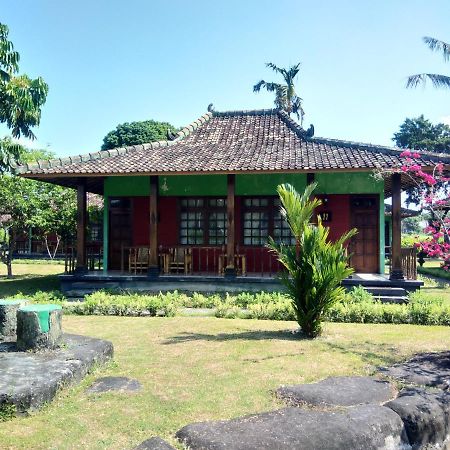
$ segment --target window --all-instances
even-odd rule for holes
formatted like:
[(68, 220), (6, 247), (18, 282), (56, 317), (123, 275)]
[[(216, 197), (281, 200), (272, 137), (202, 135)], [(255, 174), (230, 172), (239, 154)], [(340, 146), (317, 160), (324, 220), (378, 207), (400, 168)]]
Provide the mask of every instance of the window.
[(278, 243), (282, 243), (288, 245), (295, 245), (295, 239), (293, 236), (289, 226), (285, 219), (282, 216), (280, 210), (280, 201), (277, 197), (274, 201), (274, 208), (273, 227), (273, 236), (274, 240)]
[(280, 202), (278, 198), (274, 197), (257, 197), (253, 198), (244, 198), (243, 229), (243, 241), (244, 245), (255, 246), (262, 246), (266, 244), (269, 236), (272, 236), (277, 243), (284, 243), (290, 245), (294, 245), (295, 241), (288, 225), (279, 212)]
[(180, 244), (185, 245), (222, 245), (226, 244), (227, 228), (226, 199), (222, 198), (186, 198), (181, 200), (180, 227)]

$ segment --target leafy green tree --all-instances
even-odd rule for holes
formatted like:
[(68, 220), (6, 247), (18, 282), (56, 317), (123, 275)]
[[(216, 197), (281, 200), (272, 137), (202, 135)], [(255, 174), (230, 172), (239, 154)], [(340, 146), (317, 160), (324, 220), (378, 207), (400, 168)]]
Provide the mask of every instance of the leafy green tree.
[[(51, 234), (56, 236), (57, 244), (75, 235), (76, 223), (76, 194), (74, 190), (50, 184), (22, 178), (9, 174), (0, 175), (0, 230), (0, 259), (7, 267), (8, 277), (12, 277), (12, 258), (16, 248), (17, 239), (20, 234), (27, 233), (30, 228), (34, 230), (34, 236), (43, 239), (47, 245), (47, 250), (50, 257), (54, 257), (58, 248), (52, 253), (48, 245), (48, 238)], [(24, 162), (43, 157), (48, 158), (54, 157), (52, 153), (46, 150), (29, 150), (20, 146), (20, 160)]]
[(293, 112), (303, 124), (304, 112), (302, 105), (302, 100), (296, 93), (294, 84), (298, 73), (300, 69), (300, 63), (290, 67), (287, 69), (279, 67), (272, 63), (268, 63), (265, 65), (283, 77), (285, 83), (266, 82), (265, 80), (261, 80), (253, 86), (253, 92), (260, 92), (261, 89), (265, 89), (269, 92), (275, 92), (275, 98), (274, 102), (276, 107), (286, 112), (290, 116)]
[(166, 122), (160, 122), (152, 120), (143, 121), (126, 123), (117, 125), (116, 129), (111, 131), (104, 137), (103, 141), (102, 150), (106, 150), (125, 146), (143, 144), (160, 140), (166, 140), (168, 137), (168, 133), (175, 133), (177, 130), (170, 124)]
[[(450, 76), (439, 74), (425, 73), (413, 75), (408, 77), (407, 83), (407, 87), (416, 87), (420, 84), (425, 84), (427, 80), (431, 81), (434, 87), (440, 88), (442, 87), (446, 88), (450, 88)], [(450, 44), (440, 40), (430, 37), (424, 37), (423, 40), (428, 47), (433, 51), (441, 52), (445, 62), (450, 60)]]
[[(41, 77), (33, 79), (24, 74), (19, 76), (19, 53), (15, 50), (12, 42), (8, 39), (9, 31), (7, 26), (0, 22), (0, 123), (5, 123), (10, 130), (14, 139), (23, 136), (32, 139), (36, 138), (30, 128), (39, 125), (41, 117), (41, 108), (45, 103), (48, 91), (48, 86)], [(0, 174), (10, 167), (10, 163), (18, 158), (20, 149), (17, 145), (7, 139), (1, 139), (0, 144)]]
[(441, 153), (450, 153), (450, 126), (442, 123), (434, 124), (422, 116), (415, 118), (406, 118), (398, 132), (394, 134), (393, 140), (398, 147), (403, 148), (407, 148), (417, 150), (424, 150)]
[(295, 188), (288, 184), (279, 185), (277, 190), (281, 201), (281, 214), (288, 224), (292, 233), (296, 240), (296, 245), (292, 246), (277, 243), (270, 237), (268, 246), (277, 256), (279, 260), (286, 270), (282, 275), (282, 280), (292, 301), (298, 323), (303, 333), (307, 336), (313, 338), (320, 335), (322, 329), (321, 324), (325, 314), (335, 302), (343, 296), (345, 291), (341, 284), (342, 280), (349, 276), (354, 270), (348, 266), (349, 260), (344, 245), (346, 241), (356, 234), (355, 228), (344, 234), (335, 242), (329, 241), (329, 227), (324, 227), (319, 216), (316, 224), (311, 223), (314, 211), (322, 202), (316, 198), (310, 198), (317, 185), (315, 183), (308, 186), (302, 194), (298, 193)]

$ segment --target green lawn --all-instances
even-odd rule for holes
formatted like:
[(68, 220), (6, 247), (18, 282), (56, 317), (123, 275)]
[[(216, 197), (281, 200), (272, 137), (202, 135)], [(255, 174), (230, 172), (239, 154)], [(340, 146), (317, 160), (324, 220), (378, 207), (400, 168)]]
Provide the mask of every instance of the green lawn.
[[(174, 443), (173, 435), (181, 426), (194, 421), (226, 418), (280, 407), (270, 392), (281, 384), (313, 382), (329, 376), (372, 373), (376, 366), (390, 364), (406, 358), (419, 351), (436, 351), (448, 349), (450, 338), (450, 327), (430, 327), (401, 325), (326, 324), (324, 336), (314, 341), (300, 340), (289, 332), (297, 326), (292, 322), (287, 322), (174, 317), (169, 318), (85, 317), (67, 316), (64, 320), (65, 331), (110, 339), (115, 345), (115, 363), (84, 380), (80, 385), (63, 391), (54, 402), (41, 411), (0, 425), (1, 448), (66, 449), (78, 448), (101, 449), (107, 448), (116, 449), (130, 448), (152, 435), (159, 435)], [(115, 393), (88, 395), (84, 391), (95, 377), (108, 375), (126, 376), (138, 379), (143, 385), (142, 391), (129, 395)]]
[[(450, 327), (394, 325), (326, 324), (323, 337), (313, 341), (299, 339), (290, 332), (297, 327), (294, 322), (239, 320), (194, 317), (150, 318), (83, 316), (65, 316), (64, 331), (109, 339), (115, 345), (115, 362), (86, 378), (80, 385), (62, 391), (53, 403), (30, 416), (0, 424), (0, 447), (16, 449), (131, 448), (148, 437), (159, 435), (176, 444), (173, 435), (183, 425), (195, 421), (226, 418), (280, 407), (270, 392), (281, 384), (313, 382), (332, 375), (372, 374), (377, 366), (390, 364), (404, 359), (417, 352), (447, 350), (450, 339)], [(12, 281), (0, 276), (0, 297), (11, 295), (58, 288), (57, 274), (63, 271), (62, 265), (22, 262), (14, 265), (15, 277)], [(129, 395), (115, 393), (87, 395), (84, 390), (96, 377), (109, 375), (126, 376), (138, 379), (143, 385), (142, 391)], [(428, 281), (424, 292), (432, 298), (443, 296), (450, 302), (449, 285)]]
[(19, 260), (13, 263), (13, 271), (14, 279), (6, 279), (6, 266), (0, 263), (0, 298), (14, 295), (20, 292), (26, 294), (32, 294), (37, 291), (42, 290), (59, 290), (59, 285), (58, 274), (64, 273), (64, 264), (60, 262), (37, 261), (27, 260), (23, 261)]

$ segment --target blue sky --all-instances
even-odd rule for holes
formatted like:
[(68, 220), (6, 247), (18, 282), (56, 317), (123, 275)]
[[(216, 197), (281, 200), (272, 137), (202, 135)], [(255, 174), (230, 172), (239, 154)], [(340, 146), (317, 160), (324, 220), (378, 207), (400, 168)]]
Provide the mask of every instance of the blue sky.
[(260, 79), (275, 80), (277, 76), (263, 66), (270, 60), (280, 66), (303, 62), (296, 88), (304, 99), (305, 127), (313, 122), (318, 136), (391, 145), (391, 137), (405, 118), (423, 114), (433, 121), (450, 120), (450, 92), (430, 87), (406, 90), (405, 83), (407, 75), (426, 71), (450, 74), (450, 63), (444, 63), (441, 56), (430, 51), (420, 39), (427, 34), (449, 42), (450, 1), (446, 0), (422, 0), (334, 1), (240, 0), (212, 1), (78, 0), (74, 2), (55, 0), (0, 0), (1, 21), (10, 27), (10, 36), (21, 56), (21, 71), (33, 77), (40, 75), (49, 83), (50, 90), (40, 126), (36, 131), (38, 141), (35, 146), (47, 146), (60, 156), (98, 150), (105, 134), (121, 122), (150, 119), (169, 121), (176, 126), (188, 124), (205, 112), (208, 104), (212, 102), (217, 110), (269, 108), (274, 98), (268, 93), (254, 94), (251, 86)]

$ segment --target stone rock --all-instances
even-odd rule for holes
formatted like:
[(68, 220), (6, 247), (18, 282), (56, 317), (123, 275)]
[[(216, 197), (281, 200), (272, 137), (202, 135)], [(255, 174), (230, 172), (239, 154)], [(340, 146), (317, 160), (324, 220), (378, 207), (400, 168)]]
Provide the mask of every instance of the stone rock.
[(12, 404), (16, 405), (17, 411), (23, 413), (30, 409), (35, 409), (52, 400), (58, 390), (63, 386), (80, 381), (93, 366), (104, 363), (113, 357), (113, 344), (108, 341), (82, 336), (64, 334), (63, 338), (64, 346), (55, 350), (43, 352), (20, 352), (9, 343), (0, 344), (0, 410), (3, 405)]
[(60, 305), (31, 305), (20, 308), (17, 312), (17, 347), (21, 350), (34, 350), (55, 348), (59, 346), (62, 334), (62, 309)]
[(125, 377), (104, 377), (94, 381), (94, 383), (85, 391), (88, 393), (99, 393), (112, 391), (131, 392), (135, 392), (141, 389), (141, 385), (138, 380), (132, 379)]
[(153, 437), (143, 442), (139, 445), (132, 450), (175, 450), (175, 448), (169, 444), (164, 440), (158, 437)]
[(295, 406), (304, 404), (317, 405), (342, 406), (350, 406), (364, 404), (381, 404), (394, 398), (396, 394), (396, 388), (388, 382), (369, 377), (349, 376), (351, 377), (331, 377), (316, 383), (300, 385), (282, 386), (277, 389), (276, 393), (279, 398), (286, 400), (288, 404)]
[(381, 368), (380, 371), (383, 375), (408, 383), (445, 389), (450, 389), (450, 351), (444, 352), (419, 354), (404, 363), (399, 364), (386, 368)]
[(0, 339), (11, 338), (15, 339), (16, 335), (17, 323), (17, 310), (28, 303), (28, 300), (24, 299), (0, 299)]
[(362, 405), (333, 411), (318, 411), (292, 407), (270, 412), (225, 421), (205, 422), (188, 425), (177, 432), (176, 436), (187, 448), (210, 450), (222, 449), (233, 450), (269, 449), (273, 450), (302, 449), (339, 450), (343, 449), (362, 450), (407, 448), (408, 443), (403, 424), (399, 416), (390, 409), (376, 405)]
[(450, 392), (432, 391), (428, 391), (422, 388), (408, 388), (401, 391), (398, 398), (385, 404), (399, 415), (404, 423), (410, 444), (415, 448), (421, 448), (429, 444), (440, 444), (448, 438), (450, 433)]

